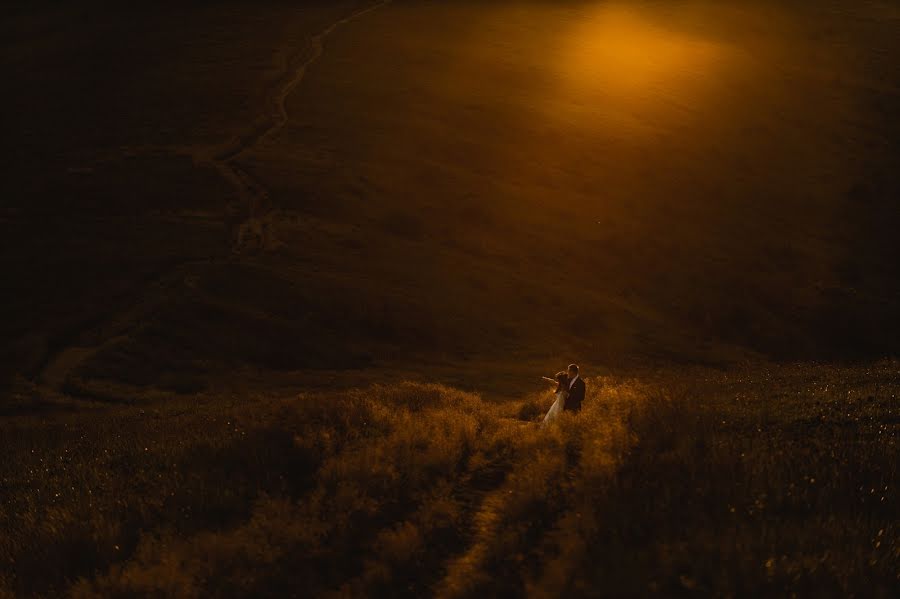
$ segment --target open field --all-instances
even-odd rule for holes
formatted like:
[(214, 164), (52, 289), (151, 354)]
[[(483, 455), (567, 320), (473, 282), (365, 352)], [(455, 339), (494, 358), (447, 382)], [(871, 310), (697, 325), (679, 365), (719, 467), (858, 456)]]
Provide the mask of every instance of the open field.
[(894, 596), (900, 587), (899, 364), (888, 362), (865, 368), (779, 367), (726, 373), (700, 370), (647, 373), (640, 378), (594, 377), (584, 412), (544, 431), (532, 420), (549, 405), (549, 393), (497, 404), (447, 387), (409, 383), (287, 397), (270, 395), (170, 398), (127, 407), (105, 405), (37, 407), (23, 394), (18, 413), (1, 419), (0, 510), (0, 593), (54, 594), (71, 591), (74, 596), (412, 596), (606, 596), (697, 593), (719, 595)]
[[(900, 592), (900, 403), (900, 109), (900, 9), (891, 1), (635, 0), (560, 2), (517, 0), (87, 2), (42, 1), (0, 8), (0, 65), (5, 73), (0, 221), (0, 599), (17, 596), (441, 596), (897, 596)], [(585, 412), (545, 431), (536, 422), (551, 404), (538, 379), (573, 361), (580, 363), (590, 385)]]

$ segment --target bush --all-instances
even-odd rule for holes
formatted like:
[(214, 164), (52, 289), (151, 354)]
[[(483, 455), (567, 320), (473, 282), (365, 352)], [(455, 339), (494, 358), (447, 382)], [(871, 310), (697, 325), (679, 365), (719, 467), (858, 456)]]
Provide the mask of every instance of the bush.
[[(856, 377), (844, 370), (818, 384), (803, 370), (775, 383), (767, 373), (760, 383), (698, 380), (691, 387), (671, 382), (606, 381), (576, 416), (566, 413), (548, 429), (503, 415), (533, 413), (539, 397), (528, 397), (517, 406), (488, 405), (475, 395), (441, 386), (410, 383), (288, 398), (190, 399), (200, 404), (173, 404), (145, 410), (112, 407), (4, 429), (0, 522), (8, 534), (0, 538), (0, 563), (17, 565), (0, 579), (0, 594), (71, 594), (82, 597), (150, 595), (280, 595), (289, 594), (369, 596), (542, 596), (715, 594), (889, 595), (896, 586), (898, 555), (897, 453), (898, 420), (891, 396), (891, 364)], [(776, 410), (769, 392), (784, 388)]]
[(519, 420), (528, 421), (535, 421), (544, 415), (549, 408), (549, 406), (545, 408), (543, 404), (547, 402), (541, 402), (539, 396), (533, 396), (526, 399), (521, 405), (517, 412), (516, 416)]

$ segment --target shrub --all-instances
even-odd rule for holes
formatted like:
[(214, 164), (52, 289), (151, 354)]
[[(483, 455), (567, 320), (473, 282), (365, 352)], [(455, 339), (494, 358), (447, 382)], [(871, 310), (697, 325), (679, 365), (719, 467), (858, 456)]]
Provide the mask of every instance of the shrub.
[[(8, 534), (0, 539), (0, 562), (17, 568), (0, 576), (0, 592), (91, 597), (147, 595), (284, 595), (300, 591), (311, 596), (541, 596), (717, 594), (891, 595), (900, 559), (897, 531), (897, 452), (898, 421), (890, 383), (894, 366), (888, 364), (855, 378), (844, 370), (819, 387), (805, 370), (793, 371), (782, 380), (706, 380), (605, 381), (576, 417), (565, 412), (551, 428), (507, 417), (539, 399), (531, 396), (515, 406), (486, 404), (478, 396), (441, 386), (410, 383), (286, 398), (191, 398), (192, 403), (146, 409), (108, 407), (4, 429), (2, 450), (11, 460), (0, 465), (4, 485), (0, 521)], [(784, 390), (775, 409), (769, 392), (774, 386)]]
[(521, 404), (516, 416), (519, 420), (528, 421), (533, 421), (543, 416), (549, 408), (545, 409), (537, 397), (530, 397)]

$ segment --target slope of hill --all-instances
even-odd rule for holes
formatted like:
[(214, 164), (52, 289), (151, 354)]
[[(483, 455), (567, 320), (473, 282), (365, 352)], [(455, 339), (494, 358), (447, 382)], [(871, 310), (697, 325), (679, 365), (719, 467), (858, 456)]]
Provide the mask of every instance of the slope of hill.
[[(896, 201), (898, 195), (897, 48), (889, 9), (866, 4), (831, 10), (803, 3), (789, 8), (762, 3), (649, 6), (629, 2), (563, 5), (394, 2), (336, 29), (298, 84), (285, 87), (308, 58), (312, 37), (366, 5), (357, 3), (113, 7), (110, 3), (11, 9), (3, 61), (18, 83), (2, 100), (19, 119), (8, 138), (2, 261), (10, 285), (2, 310), (8, 374), (69, 381), (69, 391), (96, 395), (87, 380), (191, 390), (241, 368), (287, 371), (395, 366), (411, 361), (438, 365), (502, 355), (518, 361), (556, 359), (619, 365), (678, 362), (724, 364), (749, 359), (852, 359), (893, 354), (898, 336)], [(253, 206), (191, 148), (227, 148), (231, 140), (252, 140), (232, 162), (260, 192)], [(270, 241), (261, 253), (233, 243), (244, 222)], [(283, 90), (289, 121), (265, 137), (274, 100)], [(72, 355), (90, 357), (61, 371)]]

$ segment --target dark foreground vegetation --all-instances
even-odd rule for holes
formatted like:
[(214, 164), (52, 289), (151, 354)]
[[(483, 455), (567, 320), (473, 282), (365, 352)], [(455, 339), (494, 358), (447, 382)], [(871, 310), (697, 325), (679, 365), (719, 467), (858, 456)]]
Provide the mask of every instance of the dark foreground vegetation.
[(856, 369), (800, 367), (730, 373), (677, 373), (631, 379), (595, 378), (585, 412), (544, 431), (534, 422), (550, 401), (544, 394), (498, 405), (444, 386), (413, 383), (293, 397), (199, 397), (123, 409), (100, 406), (77, 409), (62, 399), (39, 405), (23, 389), (2, 421), (0, 439), (0, 596), (72, 594), (77, 597), (133, 596), (354, 596), (388, 593), (394, 596), (596, 596), (688, 593), (753, 596), (794, 592), (808, 596), (895, 596), (900, 586), (900, 509), (897, 441), (900, 428), (897, 362)]

